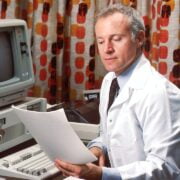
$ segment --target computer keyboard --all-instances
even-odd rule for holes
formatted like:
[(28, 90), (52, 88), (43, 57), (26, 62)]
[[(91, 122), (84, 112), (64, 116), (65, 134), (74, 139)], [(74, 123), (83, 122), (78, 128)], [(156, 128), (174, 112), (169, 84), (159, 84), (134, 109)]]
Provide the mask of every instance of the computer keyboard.
[(54, 165), (54, 162), (51, 161), (43, 151), (38, 144), (36, 144), (32, 146), (17, 152), (13, 154), (0, 159), (0, 176), (5, 176), (18, 178), (34, 180), (39, 180), (47, 178), (55, 174), (59, 171)]

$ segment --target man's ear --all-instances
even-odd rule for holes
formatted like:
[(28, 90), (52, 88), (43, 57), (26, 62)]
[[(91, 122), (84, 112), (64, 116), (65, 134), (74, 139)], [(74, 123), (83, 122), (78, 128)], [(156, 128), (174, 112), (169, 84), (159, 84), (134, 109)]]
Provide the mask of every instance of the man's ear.
[(141, 30), (137, 33), (136, 38), (136, 40), (138, 47), (142, 47), (144, 43), (145, 36), (145, 32)]

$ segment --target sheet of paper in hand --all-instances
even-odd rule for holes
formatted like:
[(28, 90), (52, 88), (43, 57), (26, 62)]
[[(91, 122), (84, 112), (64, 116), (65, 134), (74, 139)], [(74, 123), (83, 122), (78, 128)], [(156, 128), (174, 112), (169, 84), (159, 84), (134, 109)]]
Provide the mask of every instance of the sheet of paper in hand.
[(59, 159), (73, 164), (84, 164), (95, 161), (97, 159), (88, 149), (82, 142), (77, 135), (67, 120), (65, 113), (63, 109), (55, 110), (57, 111), (45, 112), (39, 112), (22, 109), (12, 106), (14, 112), (24, 124), (25, 126), (44, 151), (53, 162), (55, 159)]

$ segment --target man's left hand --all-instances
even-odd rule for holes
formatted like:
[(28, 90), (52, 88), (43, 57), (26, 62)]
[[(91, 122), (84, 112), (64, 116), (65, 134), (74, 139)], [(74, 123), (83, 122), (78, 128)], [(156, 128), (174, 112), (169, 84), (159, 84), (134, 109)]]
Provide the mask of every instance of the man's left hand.
[(87, 180), (101, 180), (102, 178), (102, 168), (91, 163), (90, 163), (83, 165), (76, 165), (64, 162), (60, 160), (56, 160), (55, 163), (56, 167), (62, 172), (64, 176), (73, 176), (79, 178), (81, 178)]

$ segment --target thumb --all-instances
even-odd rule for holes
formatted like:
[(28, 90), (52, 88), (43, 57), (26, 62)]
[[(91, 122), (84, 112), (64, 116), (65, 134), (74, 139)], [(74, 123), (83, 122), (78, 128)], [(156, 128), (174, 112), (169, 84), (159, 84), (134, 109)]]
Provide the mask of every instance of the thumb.
[(99, 159), (99, 165), (100, 167), (105, 166), (105, 158), (102, 154)]

